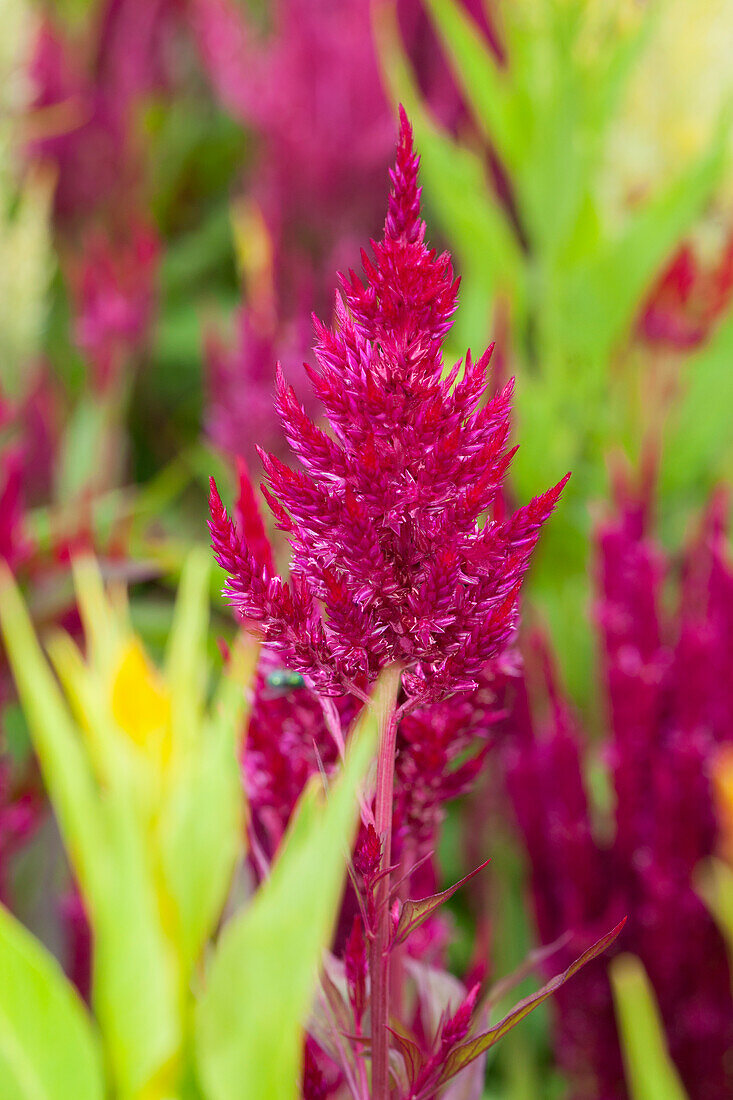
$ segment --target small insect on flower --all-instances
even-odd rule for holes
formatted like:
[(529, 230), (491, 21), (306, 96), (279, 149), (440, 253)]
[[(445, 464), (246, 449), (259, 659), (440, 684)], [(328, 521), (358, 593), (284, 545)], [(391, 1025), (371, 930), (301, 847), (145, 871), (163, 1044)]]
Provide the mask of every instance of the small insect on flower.
[(299, 673), (285, 668), (279, 668), (270, 672), (266, 678), (266, 684), (268, 688), (280, 694), (286, 694), (293, 690), (305, 687), (305, 680)]

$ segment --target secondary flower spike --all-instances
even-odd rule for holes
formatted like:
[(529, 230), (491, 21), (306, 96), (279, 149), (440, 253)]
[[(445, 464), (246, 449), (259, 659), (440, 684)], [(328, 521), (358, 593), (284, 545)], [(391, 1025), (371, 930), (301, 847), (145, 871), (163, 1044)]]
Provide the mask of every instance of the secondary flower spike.
[(273, 455), (260, 452), (270, 488), (262, 488), (279, 527), (286, 532), (293, 551), (290, 583), (271, 572), (229, 519), (212, 480), (210, 528), (217, 559), (229, 575), (225, 592), (243, 620), (279, 651), (288, 667), (302, 674), (324, 696), (364, 691), (386, 664), (402, 663), (404, 690), (415, 699), (435, 700), (457, 690), (473, 687), (481, 670), (504, 650), (517, 626), (519, 588), (541, 528), (556, 503), (567, 478), (505, 520), (490, 518), (514, 451), (508, 449), (512, 382), (487, 400), (489, 350), (475, 362), (469, 354), (445, 376), (441, 347), (457, 304), (458, 285), (448, 253), (438, 255), (426, 245), (411, 128), (403, 110), (383, 240), (372, 243), (373, 258), (363, 252), (364, 282), (352, 271), (342, 277), (332, 329), (315, 319), (317, 368), (308, 372), (331, 429), (328, 435), (309, 419), (278, 367), (276, 406), (288, 439), (303, 468), (294, 472)]

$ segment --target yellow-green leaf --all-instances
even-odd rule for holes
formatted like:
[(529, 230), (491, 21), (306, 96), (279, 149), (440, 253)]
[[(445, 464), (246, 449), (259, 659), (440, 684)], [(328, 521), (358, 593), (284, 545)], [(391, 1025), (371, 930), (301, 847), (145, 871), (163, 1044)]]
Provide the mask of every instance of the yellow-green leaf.
[(101, 1050), (90, 1018), (83, 1004), (56, 961), (37, 940), (0, 905), (0, 1094), (3, 1100), (102, 1100), (105, 1095)]
[(609, 971), (612, 986), (627, 1079), (631, 1100), (687, 1100), (687, 1095), (667, 1051), (662, 1023), (651, 985), (641, 962), (634, 956), (627, 954), (616, 957), (610, 964)]
[[(253, 1097), (266, 1097), (270, 1100), (292, 1100), (298, 1095), (303, 1023), (307, 1016), (314, 993), (318, 964), (331, 935), (357, 815), (356, 792), (375, 749), (378, 702), (368, 710), (353, 737), (342, 775), (331, 785), (324, 802), (315, 780), (305, 790), (270, 877), (245, 913), (233, 919), (223, 932), (208, 975), (208, 987), (197, 1012), (196, 1029), (197, 1061), (207, 1100), (249, 1100)], [(396, 678), (389, 672), (377, 690), (394, 698)]]

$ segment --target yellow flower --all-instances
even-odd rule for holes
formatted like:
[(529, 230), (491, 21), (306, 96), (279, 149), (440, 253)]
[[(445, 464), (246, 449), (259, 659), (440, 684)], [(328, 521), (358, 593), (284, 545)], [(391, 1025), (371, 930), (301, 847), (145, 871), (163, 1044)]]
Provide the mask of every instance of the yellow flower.
[(158, 671), (150, 662), (139, 639), (133, 637), (123, 645), (110, 687), (112, 714), (117, 725), (137, 746), (147, 751), (160, 748), (165, 761), (169, 758), (171, 745), (171, 701), (169, 691)]

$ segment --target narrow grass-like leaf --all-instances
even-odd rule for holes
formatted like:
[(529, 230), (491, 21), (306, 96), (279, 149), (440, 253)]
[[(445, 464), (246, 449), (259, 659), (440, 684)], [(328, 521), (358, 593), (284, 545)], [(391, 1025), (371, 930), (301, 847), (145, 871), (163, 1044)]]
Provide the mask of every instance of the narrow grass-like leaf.
[(198, 958), (221, 913), (235, 867), (244, 849), (244, 799), (238, 750), (246, 722), (248, 691), (256, 667), (257, 649), (253, 643), (239, 644), (235, 647), (211, 720), (204, 724), (196, 759), (189, 761), (161, 815), (159, 838), (162, 865), (167, 889), (176, 913), (176, 933), (184, 966), (190, 969)]
[(733, 404), (733, 314), (724, 319), (708, 343), (689, 359), (684, 368), (682, 397), (670, 414), (665, 430), (664, 457), (660, 470), (661, 490), (664, 496), (675, 493), (680, 503), (693, 503), (706, 493), (719, 476), (730, 477), (733, 472), (733, 442), (730, 431), (730, 414)]
[(462, 5), (453, 0), (427, 0), (427, 7), (436, 29), (448, 52), (454, 77), (462, 89), (476, 121), (485, 134), (492, 146), (496, 148), (507, 165), (515, 167), (520, 155), (519, 148), (523, 136), (516, 122), (516, 113), (512, 99), (511, 65), (503, 72), (475, 22)]
[(85, 892), (92, 895), (94, 882), (99, 881), (104, 869), (103, 826), (94, 779), (75, 727), (58, 687), (40, 647), (20, 593), (5, 565), (0, 562), (0, 619), (5, 645), (46, 787), (51, 798), (68, 851)]
[(197, 548), (188, 555), (181, 577), (166, 657), (165, 673), (171, 692), (172, 716), (175, 746), (179, 752), (190, 747), (200, 726), (206, 680), (206, 633), (209, 615), (208, 591), (211, 571), (211, 555), (206, 548)]
[(304, 792), (269, 879), (263, 885), (249, 908), (231, 921), (222, 934), (208, 976), (208, 987), (199, 1006), (196, 1021), (197, 1061), (207, 1100), (248, 1100), (252, 1097), (266, 1097), (270, 1100), (291, 1100), (298, 1094), (303, 1024), (315, 993), (319, 961), (330, 937), (344, 880), (346, 863), (358, 812), (356, 792), (376, 748), (376, 703), (365, 712), (358, 730), (351, 739), (342, 775), (331, 785), (324, 803), (319, 793), (320, 780), (312, 781)]
[(708, 149), (657, 197), (647, 202), (634, 217), (625, 232), (562, 280), (560, 298), (553, 308), (562, 331), (560, 335), (571, 351), (595, 361), (605, 359), (618, 341), (624, 337), (642, 300), (665, 261), (702, 211), (720, 182), (726, 167), (730, 123), (726, 112)]
[(733, 868), (718, 858), (712, 857), (705, 860), (696, 870), (694, 882), (697, 892), (708, 907), (726, 941), (730, 960), (731, 975), (733, 976)]
[(101, 1049), (90, 1018), (76, 991), (66, 978), (57, 962), (35, 938), (0, 904), (0, 1094), (3, 1100), (103, 1100), (105, 1093)]
[(667, 1050), (660, 1015), (651, 985), (641, 962), (634, 956), (626, 954), (613, 959), (609, 968), (628, 1086), (631, 1100), (687, 1100), (687, 1096)]

